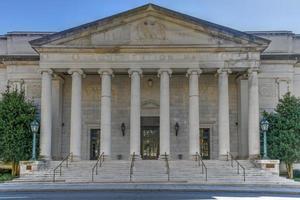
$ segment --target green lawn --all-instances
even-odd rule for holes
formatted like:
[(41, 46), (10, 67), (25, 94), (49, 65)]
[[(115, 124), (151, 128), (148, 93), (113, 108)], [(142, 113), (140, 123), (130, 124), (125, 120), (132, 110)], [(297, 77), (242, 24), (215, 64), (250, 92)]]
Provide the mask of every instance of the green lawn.
[(12, 173), (1, 173), (0, 176), (0, 182), (8, 181), (13, 179), (14, 177), (10, 174)]

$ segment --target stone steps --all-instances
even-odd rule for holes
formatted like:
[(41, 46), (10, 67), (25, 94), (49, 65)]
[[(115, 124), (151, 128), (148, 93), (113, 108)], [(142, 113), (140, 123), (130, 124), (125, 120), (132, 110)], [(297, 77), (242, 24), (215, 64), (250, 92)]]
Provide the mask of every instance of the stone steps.
[[(232, 168), (230, 161), (206, 160), (204, 162), (208, 169), (208, 181), (205, 181), (205, 175), (202, 171), (202, 167), (198, 166), (197, 162), (189, 160), (169, 160), (170, 172), (170, 182), (177, 182), (199, 183), (208, 184), (287, 184), (295, 184), (295, 182), (272, 174), (272, 173), (256, 168), (250, 161), (246, 160), (238, 161), (245, 167), (246, 175), (246, 182), (243, 181), (242, 169), (238, 175), (237, 173), (236, 163)], [(135, 182), (167, 182), (168, 178), (165, 160), (136, 160), (133, 170), (132, 180)], [(130, 161), (118, 160), (105, 160), (102, 166), (98, 170), (98, 175), (94, 174), (94, 182), (129, 182), (130, 165)], [(64, 165), (62, 168), (62, 176), (59, 176), (59, 170), (56, 171), (56, 182), (91, 182), (92, 178), (92, 168), (97, 161), (76, 161), (70, 163), (68, 168)], [(23, 176), (13, 181), (17, 182), (25, 182), (46, 181), (51, 182), (53, 179), (53, 170), (61, 161), (51, 161), (48, 165), (46, 169), (35, 173), (31, 175)]]

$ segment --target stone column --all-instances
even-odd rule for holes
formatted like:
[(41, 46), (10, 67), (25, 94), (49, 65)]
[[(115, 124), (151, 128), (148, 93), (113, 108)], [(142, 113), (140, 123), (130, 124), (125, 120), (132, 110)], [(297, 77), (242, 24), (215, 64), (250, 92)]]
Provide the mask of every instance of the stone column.
[(100, 146), (101, 150), (101, 154), (103, 151), (105, 156), (110, 157), (111, 155), (111, 80), (113, 73), (112, 69), (102, 69), (98, 70), (98, 72), (101, 76), (102, 81), (101, 86), (101, 137), (101, 142)]
[(248, 89), (249, 93), (248, 98), (249, 98), (248, 103), (249, 108), (248, 111), (248, 137), (249, 157), (251, 159), (255, 159), (259, 158), (260, 152), (260, 142), (259, 121), (259, 104), (258, 83), (258, 69), (253, 69), (253, 68), (248, 70)]
[(71, 107), (71, 118), (70, 139), (70, 150), (73, 154), (73, 158), (76, 160), (80, 160), (81, 158), (81, 137), (82, 127), (81, 129), (82, 121), (82, 114), (81, 110), (82, 110), (81, 104), (82, 92), (82, 77), (84, 74), (82, 70), (80, 69), (71, 69), (67, 72), (72, 75), (72, 86)]
[(172, 73), (172, 69), (161, 69), (157, 72), (160, 77), (160, 155), (164, 155), (165, 153), (170, 154), (170, 96), (169, 79)]
[(130, 117), (130, 152), (131, 156), (134, 152), (137, 157), (141, 156), (140, 155), (140, 134), (141, 126), (140, 122), (141, 118), (140, 114), (141, 110), (141, 102), (140, 97), (141, 99), (140, 84), (140, 79), (142, 74), (142, 70), (138, 68), (134, 68), (136, 69), (129, 69), (128, 72), (131, 79), (131, 96)]
[(226, 158), (227, 154), (230, 150), (230, 139), (229, 118), (229, 103), (228, 82), (228, 74), (232, 72), (231, 71), (230, 69), (224, 69), (222, 68), (217, 71), (219, 75), (218, 82), (218, 94), (219, 92), (218, 99), (218, 127), (219, 147), (219, 158), (220, 160), (224, 160)]
[(189, 77), (189, 153), (192, 158), (198, 151), (200, 154), (199, 141), (199, 98), (198, 75), (202, 73), (201, 69), (194, 68), (196, 69), (190, 69), (186, 72)]
[(40, 144), (40, 155), (42, 159), (47, 160), (51, 160), (52, 158), (51, 153), (52, 125), (52, 75), (53, 71), (50, 69), (41, 69), (40, 72), (42, 76), (42, 80), (41, 99), (41, 123)]

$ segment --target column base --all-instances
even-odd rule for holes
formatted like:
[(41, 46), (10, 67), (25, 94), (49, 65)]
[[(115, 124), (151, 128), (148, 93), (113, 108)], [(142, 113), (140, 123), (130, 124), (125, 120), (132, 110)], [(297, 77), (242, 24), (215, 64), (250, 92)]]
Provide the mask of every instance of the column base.
[(258, 154), (252, 154), (254, 155), (249, 155), (249, 160), (258, 160), (262, 157)]
[(43, 161), (51, 161), (52, 159), (52, 157), (50, 156), (40, 155), (38, 160)]
[[(139, 155), (135, 154), (135, 158), (133, 159), (137, 160), (141, 160), (142, 159), (141, 155)], [(132, 153), (129, 157), (130, 161), (132, 157)]]
[(195, 154), (197, 153), (193, 154), (190, 154), (189, 156), (189, 160), (196, 161), (198, 158), (199, 157)]
[(72, 158), (69, 159), (70, 161), (72, 159), (72, 161), (80, 161), (81, 160), (81, 156), (77, 155), (73, 155)]
[(228, 155), (226, 154), (224, 155), (219, 155), (218, 160), (220, 160), (224, 161), (228, 160)]
[[(165, 154), (161, 154), (163, 155), (159, 155), (158, 160), (165, 160)], [(172, 159), (171, 158), (171, 156), (167, 154), (168, 160)]]

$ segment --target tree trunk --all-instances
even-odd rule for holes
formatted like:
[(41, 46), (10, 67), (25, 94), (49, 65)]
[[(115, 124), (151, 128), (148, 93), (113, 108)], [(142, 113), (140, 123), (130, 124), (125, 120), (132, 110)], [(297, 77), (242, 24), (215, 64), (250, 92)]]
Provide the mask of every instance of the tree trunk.
[(293, 163), (286, 163), (286, 167), (288, 175), (289, 180), (290, 179), (293, 179)]
[(12, 174), (11, 172), (12, 176), (18, 176), (19, 174), (19, 164), (17, 162), (13, 161), (12, 164)]

